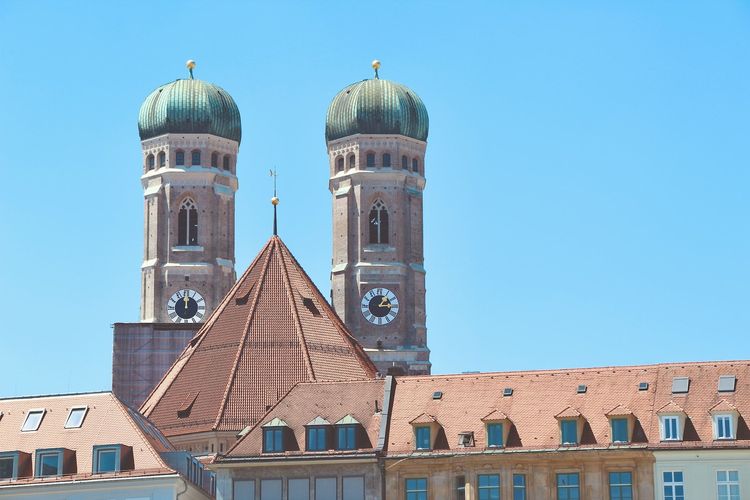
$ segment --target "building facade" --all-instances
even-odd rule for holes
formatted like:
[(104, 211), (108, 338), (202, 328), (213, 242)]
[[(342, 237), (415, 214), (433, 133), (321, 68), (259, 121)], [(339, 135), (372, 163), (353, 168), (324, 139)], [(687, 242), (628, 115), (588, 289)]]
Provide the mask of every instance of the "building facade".
[(428, 374), (431, 368), (427, 344), (423, 228), (423, 193), (425, 186), (425, 157), (429, 124), (426, 107), (412, 90), (400, 84), (379, 78), (375, 61), (376, 77), (347, 86), (335, 96), (328, 110), (326, 124), (326, 136), (329, 159), (329, 188), (332, 195), (333, 245), (331, 280), (333, 306), (383, 374)]
[(118, 400), (111, 392), (7, 399), (0, 399), (0, 498), (32, 499), (87, 500), (147, 498), (153, 500), (207, 500), (213, 497), (215, 489), (214, 475), (188, 454), (175, 450), (163, 435), (148, 421)]
[(141, 273), (140, 323), (115, 323), (113, 357), (113, 391), (131, 406), (139, 406), (198, 329), (194, 326), (203, 322), (217, 306), (235, 282), (234, 226), (237, 158), (241, 136), (241, 122), (238, 108), (229, 94), (217, 85), (192, 78), (193, 63), (189, 61), (190, 77), (160, 86), (149, 95), (141, 106), (138, 122), (142, 148), (141, 182), (144, 190), (144, 252)]

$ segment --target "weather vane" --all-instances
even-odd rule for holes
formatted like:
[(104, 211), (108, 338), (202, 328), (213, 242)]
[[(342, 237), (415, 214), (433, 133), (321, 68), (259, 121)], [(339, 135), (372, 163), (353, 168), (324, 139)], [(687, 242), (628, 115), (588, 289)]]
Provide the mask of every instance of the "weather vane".
[(271, 202), (274, 208), (273, 229), (273, 235), (277, 237), (277, 206), (279, 203), (279, 199), (277, 196), (277, 188), (276, 184), (277, 178), (277, 173), (275, 168), (269, 170), (270, 176), (273, 177), (273, 196)]
[(378, 71), (381, 65), (381, 63), (380, 61), (376, 59), (377, 60), (373, 60), (371, 64), (375, 72), (375, 78), (378, 79), (379, 79)]
[(196, 62), (195, 61), (191, 59), (186, 62), (186, 67), (188, 68), (190, 76), (190, 79), (193, 79), (193, 69), (195, 68), (196, 64)]

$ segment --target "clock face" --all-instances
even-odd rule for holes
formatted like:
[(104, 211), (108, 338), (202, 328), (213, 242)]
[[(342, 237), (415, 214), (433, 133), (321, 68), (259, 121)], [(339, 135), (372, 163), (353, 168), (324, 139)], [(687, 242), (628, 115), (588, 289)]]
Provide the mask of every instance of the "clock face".
[(399, 303), (395, 293), (385, 288), (374, 288), (365, 293), (361, 301), (361, 311), (366, 320), (375, 325), (386, 325), (392, 322), (398, 314), (399, 307)]
[(176, 291), (169, 299), (167, 306), (167, 311), (171, 320), (176, 323), (196, 323), (203, 320), (205, 315), (206, 305), (205, 300), (199, 292), (189, 289), (184, 289)]

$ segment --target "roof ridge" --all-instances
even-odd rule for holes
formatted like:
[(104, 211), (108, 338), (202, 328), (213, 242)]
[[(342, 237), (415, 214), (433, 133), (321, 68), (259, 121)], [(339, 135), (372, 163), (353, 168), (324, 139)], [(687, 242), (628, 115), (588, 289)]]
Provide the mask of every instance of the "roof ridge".
[[(238, 288), (239, 288), (264, 253), (266, 249), (270, 244), (272, 240), (269, 240), (264, 247), (255, 257), (246, 270), (227, 293), (219, 304), (209, 316), (207, 320), (204, 324), (196, 333), (170, 367), (162, 376), (158, 383), (154, 386), (139, 408), (139, 412), (154, 395), (157, 390), (161, 388), (162, 384), (168, 377), (172, 375), (172, 369), (185, 357), (189, 359), (205, 339), (207, 333), (211, 329), (226, 306), (234, 297)], [(169, 383), (162, 391), (166, 392), (171, 386), (187, 364), (185, 360), (179, 367)], [(155, 410), (162, 398), (159, 398), (151, 409), (150, 414)], [(196, 337), (200, 337), (194, 344), (193, 343)]]
[[(293, 295), (292, 287), (286, 262), (284, 255), (285, 250), (290, 253), (283, 243), (279, 247), (279, 252), (281, 260), (282, 274), (282, 278), (287, 296), (291, 303), (292, 309), (292, 316), (294, 317), (298, 340), (301, 344), (303, 355), (308, 373), (312, 381), (316, 380), (315, 372), (311, 360), (309, 351), (296, 301)], [(277, 235), (275, 238), (281, 242)], [(296, 267), (300, 267), (298, 264)]]
[(306, 381), (302, 381), (297, 384), (299, 385), (326, 385), (343, 384), (360, 383), (365, 382), (372, 383), (383, 382), (384, 378), (361, 378), (359, 379), (331, 380), (326, 379), (324, 380)]
[(87, 396), (98, 395), (111, 394), (114, 392), (110, 390), (105, 390), (101, 391), (95, 391), (85, 392), (69, 393), (49, 394), (31, 395), (19, 396), (1, 397), (0, 401), (28, 400), (32, 399), (72, 397), (79, 396)]
[(399, 376), (398, 379), (403, 382), (418, 380), (460, 378), (480, 378), (513, 375), (547, 375), (577, 373), (588, 373), (602, 371), (618, 371), (630, 369), (654, 370), (660, 368), (698, 366), (724, 366), (740, 364), (750, 365), (750, 360), (728, 360), (726, 361), (709, 361), (675, 362), (650, 364), (636, 365), (621, 365), (581, 368), (578, 367), (568, 368), (530, 370), (498, 371), (475, 373), (457, 373), (451, 374), (417, 375)]
[[(250, 308), (250, 312), (245, 323), (233, 364), (229, 377), (216, 418), (213, 425), (213, 429), (217, 429), (224, 416), (230, 393), (235, 381), (235, 377), (244, 349), (245, 342), (249, 333), (250, 325), (255, 315), (259, 296), (265, 282), (270, 265), (273, 250), (276, 245), (273, 236), (264, 249), (268, 249), (260, 276), (258, 278), (258, 285), (255, 289), (254, 294)], [(255, 266), (248, 267), (248, 272)]]
[[(133, 421), (133, 417), (130, 413), (131, 410), (134, 411), (117, 398), (112, 392), (111, 396), (117, 407), (125, 417), (128, 422), (142, 439), (142, 441), (147, 443), (149, 451), (160, 464), (165, 468), (173, 471), (174, 472), (178, 472), (167, 464), (156, 450), (151, 442), (145, 434), (142, 428)], [(139, 412), (138, 413), (141, 417), (148, 421), (148, 419)], [(154, 426), (157, 430), (159, 429), (155, 426)]]

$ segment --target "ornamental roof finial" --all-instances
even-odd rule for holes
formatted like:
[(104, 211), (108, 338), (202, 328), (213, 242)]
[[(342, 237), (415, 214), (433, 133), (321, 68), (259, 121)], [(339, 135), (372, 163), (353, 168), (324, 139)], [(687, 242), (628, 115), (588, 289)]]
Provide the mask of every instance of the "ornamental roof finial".
[(379, 60), (375, 59), (376, 60), (373, 60), (371, 65), (375, 72), (375, 78), (378, 79), (379, 79), (378, 71), (381, 65), (381, 63)]
[(190, 77), (190, 79), (193, 79), (193, 69), (195, 68), (196, 64), (196, 62), (195, 61), (191, 59), (186, 62), (186, 66), (189, 71)]
[(276, 185), (277, 173), (275, 168), (269, 171), (271, 176), (273, 177), (274, 189), (274, 193), (271, 202), (274, 208), (273, 227), (273, 235), (276, 236), (278, 235), (277, 228), (277, 206), (279, 203), (279, 199), (277, 195)]

